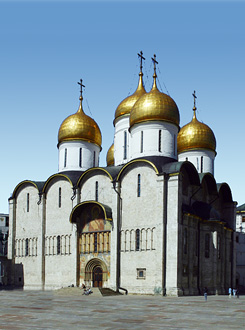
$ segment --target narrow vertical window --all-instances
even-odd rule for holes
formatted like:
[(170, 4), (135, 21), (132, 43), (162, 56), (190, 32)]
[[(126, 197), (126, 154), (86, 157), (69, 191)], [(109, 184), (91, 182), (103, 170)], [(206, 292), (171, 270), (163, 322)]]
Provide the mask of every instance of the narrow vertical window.
[(128, 158), (127, 157), (127, 133), (128, 132), (124, 131), (124, 159)]
[(174, 155), (176, 155), (176, 135), (174, 135)]
[(197, 171), (199, 171), (199, 161), (198, 157), (196, 158), (197, 162)]
[(220, 236), (218, 233), (217, 238), (217, 254), (219, 260), (221, 257), (220, 241)]
[(64, 167), (68, 166), (67, 165), (67, 148), (65, 148), (64, 159)]
[(159, 130), (159, 134), (158, 145), (158, 151), (161, 152), (162, 152), (162, 132), (163, 131)]
[(188, 161), (188, 157), (186, 157), (186, 161)]
[(82, 167), (82, 148), (80, 148), (79, 151), (79, 167)]
[(141, 131), (141, 139), (140, 152), (143, 153), (143, 131)]
[(57, 255), (59, 255), (61, 251), (61, 241), (60, 236), (57, 236)]
[(141, 176), (142, 175), (138, 174), (137, 189), (137, 197), (140, 197), (141, 195)]
[(205, 258), (209, 258), (210, 252), (210, 236), (211, 235), (207, 234), (205, 236)]
[(27, 193), (27, 212), (29, 212), (29, 193)]
[(95, 158), (96, 154), (95, 156), (95, 150), (93, 153), (93, 167), (95, 167), (95, 160), (96, 156)]
[(98, 236), (97, 235), (99, 234), (95, 233), (94, 234), (94, 252), (98, 252)]
[(59, 191), (58, 200), (58, 207), (61, 208), (61, 187), (59, 187)]
[(25, 256), (28, 256), (29, 254), (29, 243), (27, 238), (25, 241)]
[(187, 228), (185, 228), (184, 231), (183, 246), (184, 250), (184, 254), (187, 254)]
[(95, 184), (95, 201), (98, 201), (98, 181), (96, 181)]
[(201, 173), (203, 173), (203, 156), (201, 156)]
[(198, 250), (199, 242), (198, 235), (198, 231), (196, 231), (196, 242), (195, 251), (195, 255), (198, 256)]
[(140, 250), (140, 230), (138, 229), (136, 229), (135, 236), (135, 250), (138, 251)]

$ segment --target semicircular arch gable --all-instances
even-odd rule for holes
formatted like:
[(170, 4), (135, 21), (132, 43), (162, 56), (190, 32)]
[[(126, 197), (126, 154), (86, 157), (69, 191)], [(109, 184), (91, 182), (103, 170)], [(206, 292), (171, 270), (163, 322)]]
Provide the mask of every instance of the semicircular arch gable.
[(100, 173), (108, 176), (111, 181), (113, 181), (113, 179), (111, 175), (106, 169), (102, 168), (98, 168), (100, 167), (96, 168), (92, 168), (85, 171), (79, 178), (77, 184), (77, 186), (81, 185), (82, 181), (87, 180), (85, 179), (89, 176), (92, 176), (94, 173), (94, 175), (98, 175), (98, 173)]
[(148, 165), (153, 168), (157, 175), (159, 172), (156, 166), (151, 161), (144, 159), (135, 159), (137, 160), (133, 160), (124, 165), (122, 169), (120, 171), (118, 175), (116, 180), (118, 181), (121, 180), (122, 177), (125, 172), (131, 168), (129, 167), (135, 166), (135, 164), (141, 165), (140, 164), (140, 163), (144, 163), (144, 165)]
[(212, 195), (216, 195), (218, 194), (216, 181), (211, 173), (204, 173), (206, 174), (200, 175), (201, 185), (203, 186), (205, 185), (207, 189), (207, 191), (210, 196)]
[(224, 201), (225, 202), (233, 202), (232, 193), (230, 188), (228, 184), (226, 183), (221, 183), (223, 184), (218, 184), (217, 186), (220, 199)]
[(25, 185), (33, 186), (37, 189), (37, 193), (39, 193), (39, 188), (37, 184), (33, 181), (29, 180), (25, 180), (21, 182), (15, 187), (15, 188), (12, 195), (12, 198), (16, 198), (17, 195), (20, 189), (24, 188)]
[(53, 180), (56, 180), (60, 178), (67, 180), (70, 184), (72, 188), (73, 186), (72, 182), (69, 177), (63, 174), (59, 173), (57, 174), (55, 174), (49, 177), (46, 181), (42, 190), (42, 193), (46, 193), (48, 188), (51, 184)]

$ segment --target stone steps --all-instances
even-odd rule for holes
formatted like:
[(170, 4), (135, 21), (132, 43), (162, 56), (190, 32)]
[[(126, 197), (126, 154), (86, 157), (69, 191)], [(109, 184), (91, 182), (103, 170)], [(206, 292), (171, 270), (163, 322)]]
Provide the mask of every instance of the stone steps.
[(109, 288), (99, 288), (100, 292), (101, 292), (102, 296), (115, 296), (122, 295), (122, 294), (113, 290)]

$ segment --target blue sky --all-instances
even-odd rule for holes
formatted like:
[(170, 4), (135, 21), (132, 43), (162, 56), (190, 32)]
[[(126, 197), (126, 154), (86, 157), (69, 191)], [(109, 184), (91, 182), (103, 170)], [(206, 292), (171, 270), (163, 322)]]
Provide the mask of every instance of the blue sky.
[(102, 150), (99, 165), (105, 166), (106, 153), (113, 141), (114, 128), (113, 121), (116, 108), (123, 99), (135, 90), (138, 80), (139, 64), (137, 53), (142, 50), (146, 59), (144, 66), (144, 79), (147, 91), (151, 89), (153, 69), (151, 58), (153, 54), (157, 54), (159, 82), (163, 92), (167, 90), (179, 107), (182, 127), (192, 119), (193, 98), (192, 93), (195, 88), (197, 96), (197, 118), (211, 127), (217, 139), (217, 154), (215, 162), (215, 178), (217, 182), (227, 182), (231, 187), (234, 199), (239, 205), (245, 202), (243, 187), (245, 180), (242, 170), (245, 162), (245, 155), (243, 151), (244, 137), (245, 49), (245, 1), (81, 1), (0, 1), (0, 117), (1, 129), (0, 148), (1, 152), (0, 187), (0, 212), (8, 212), (8, 199), (15, 186), (22, 180), (45, 180), (58, 170), (57, 134), (61, 123), (68, 115), (76, 112), (79, 104), (79, 87), (77, 83), (81, 77), (86, 87), (84, 93), (84, 111), (96, 120), (102, 132)]

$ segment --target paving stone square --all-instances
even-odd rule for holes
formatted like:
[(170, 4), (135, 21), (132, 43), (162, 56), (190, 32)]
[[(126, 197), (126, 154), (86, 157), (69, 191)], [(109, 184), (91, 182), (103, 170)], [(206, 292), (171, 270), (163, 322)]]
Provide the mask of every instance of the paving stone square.
[(103, 297), (96, 292), (89, 296), (83, 296), (81, 290), (74, 288), (74, 290), (68, 290), (63, 292), (47, 291), (38, 291), (4, 290), (0, 291), (1, 304), (0, 315), (0, 330), (9, 329), (13, 330), (18, 329), (37, 329), (113, 329), (117, 330), (126, 329), (245, 329), (245, 296), (240, 296), (240, 299), (226, 296), (209, 296), (206, 303), (203, 296), (181, 297), (172, 297), (133, 295), (127, 295)]

